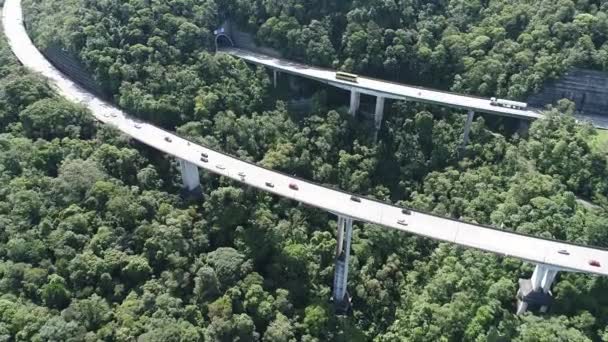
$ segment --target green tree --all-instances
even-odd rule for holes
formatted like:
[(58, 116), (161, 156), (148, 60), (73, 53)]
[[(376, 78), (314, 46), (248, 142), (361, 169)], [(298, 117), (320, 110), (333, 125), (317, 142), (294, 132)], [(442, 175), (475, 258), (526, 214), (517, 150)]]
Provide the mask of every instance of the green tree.
[(263, 341), (266, 342), (292, 342), (296, 341), (295, 338), (294, 329), (291, 323), (288, 318), (280, 313), (278, 313), (275, 319), (269, 326), (264, 334)]
[(31, 138), (38, 138), (49, 139), (53, 137), (63, 138), (64, 137), (81, 137), (86, 138), (91, 137), (93, 129), (93, 122), (90, 115), (85, 109), (69, 103), (63, 100), (49, 99), (43, 99), (32, 104), (20, 112), (19, 116), (23, 126), (26, 135)]
[(69, 305), (71, 296), (70, 292), (66, 289), (66, 285), (65, 280), (61, 277), (57, 275), (50, 275), (47, 283), (41, 289), (41, 295), (42, 299), (47, 306), (51, 308), (62, 309)]

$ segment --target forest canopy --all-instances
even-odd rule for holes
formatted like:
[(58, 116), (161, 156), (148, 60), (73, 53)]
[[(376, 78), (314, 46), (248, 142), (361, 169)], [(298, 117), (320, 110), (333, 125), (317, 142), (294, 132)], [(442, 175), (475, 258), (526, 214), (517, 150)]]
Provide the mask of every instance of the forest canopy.
[[(194, 200), (180, 195), (181, 178), (176, 161), (93, 121), (86, 109), (62, 100), (42, 79), (19, 66), (4, 40), (0, 40), (0, 341), (337, 341), (608, 341), (608, 278), (562, 272), (552, 291), (556, 301), (547, 314), (514, 315), (517, 279), (529, 277), (534, 265), (362, 223), (355, 224), (348, 284), (354, 308), (349, 316), (336, 316), (330, 302), (337, 223), (333, 215), (202, 172), (202, 199)], [(544, 237), (608, 248), (608, 174), (605, 147), (593, 143), (598, 131), (574, 120), (569, 104), (561, 103), (524, 131), (515, 120), (476, 115), (468, 146), (460, 152), (465, 115), (461, 111), (402, 102), (389, 102), (377, 142), (365, 115), (349, 116), (340, 92), (283, 76), (276, 90), (266, 71), (214, 51), (212, 31), (229, 17), (256, 35), (259, 43), (281, 50), (289, 58), (405, 82), (410, 81), (475, 94), (521, 98), (573, 65), (605, 70), (608, 26), (604, 1), (379, 1), (127, 0), (25, 0), (27, 29), (41, 48), (57, 44), (79, 61), (113, 101), (130, 113), (206, 145), (271, 168), (334, 187), (432, 213)], [(289, 109), (293, 82), (309, 88), (313, 106), (305, 115)]]

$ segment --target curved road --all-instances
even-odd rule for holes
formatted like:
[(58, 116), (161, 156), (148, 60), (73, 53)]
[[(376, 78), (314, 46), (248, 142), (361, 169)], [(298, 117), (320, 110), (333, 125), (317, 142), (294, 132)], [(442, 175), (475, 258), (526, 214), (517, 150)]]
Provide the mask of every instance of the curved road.
[[(111, 104), (103, 101), (76, 84), (50, 64), (32, 43), (23, 25), (22, 18), (21, 0), (6, 0), (3, 10), (3, 22), (4, 32), (14, 53), (24, 66), (45, 76), (61, 95), (72, 101), (86, 106), (100, 122), (112, 125), (131, 137), (157, 149), (217, 174), (280, 196), (289, 198), (333, 213), (407, 232), (507, 256), (511, 256), (538, 264), (550, 265), (565, 271), (581, 272), (608, 275), (608, 251), (528, 236), (413, 211), (408, 215), (403, 214), (401, 208), (388, 204), (364, 198), (359, 202), (352, 201), (350, 194), (296, 178), (242, 161), (236, 158), (194, 143), (147, 123), (139, 122)], [(201, 151), (207, 153), (209, 162), (205, 163), (200, 160)], [(602, 266), (591, 266), (590, 260), (597, 260)], [(294, 182), (300, 190), (293, 190), (288, 186)], [(273, 183), (271, 188), (267, 182)]]
[(358, 75), (356, 83), (335, 79), (336, 71), (294, 62), (238, 48), (225, 48), (218, 51), (243, 59), (251, 63), (265, 66), (283, 72), (315, 80), (348, 90), (355, 88), (359, 93), (393, 99), (420, 102), (468, 110), (529, 120), (541, 118), (543, 116), (536, 110), (523, 110), (491, 105), (489, 99), (413, 86), (395, 83)]
[[(336, 71), (294, 62), (238, 48), (224, 48), (219, 51), (242, 59), (250, 63), (261, 65), (283, 72), (307, 78), (348, 90), (355, 89), (360, 93), (393, 99), (419, 102), (473, 111), (477, 113), (486, 113), (529, 120), (541, 119), (543, 115), (538, 109), (530, 109), (522, 110), (490, 105), (490, 99), (415, 86), (396, 83), (358, 75), (356, 84), (334, 78)], [(578, 113), (574, 115), (577, 120), (590, 123), (598, 129), (608, 129), (608, 118), (604, 117)]]

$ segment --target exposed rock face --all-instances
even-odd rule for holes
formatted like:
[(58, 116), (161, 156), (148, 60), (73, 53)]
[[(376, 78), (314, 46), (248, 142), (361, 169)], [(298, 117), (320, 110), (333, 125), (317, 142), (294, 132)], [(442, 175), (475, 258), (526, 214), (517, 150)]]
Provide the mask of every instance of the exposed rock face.
[(233, 42), (235, 47), (243, 48), (247, 50), (262, 53), (271, 56), (277, 57), (281, 57), (281, 53), (277, 50), (272, 48), (260, 46), (256, 44), (255, 35), (251, 33), (246, 32), (242, 30), (233, 22), (227, 19), (222, 25), (220, 29), (223, 29), (223, 33), (231, 38)]
[(543, 107), (547, 104), (554, 104), (562, 98), (566, 98), (574, 102), (578, 111), (585, 115), (598, 116), (608, 116), (608, 72), (590, 70), (573, 68), (558, 80), (547, 82), (541, 92), (533, 95), (528, 98), (528, 103), (534, 107)]

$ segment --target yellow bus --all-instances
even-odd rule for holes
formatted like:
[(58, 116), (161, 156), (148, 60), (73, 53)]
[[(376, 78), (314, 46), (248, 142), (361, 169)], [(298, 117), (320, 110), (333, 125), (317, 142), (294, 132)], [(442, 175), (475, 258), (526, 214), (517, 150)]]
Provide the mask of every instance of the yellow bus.
[(350, 82), (357, 83), (357, 75), (338, 71), (335, 75), (336, 79)]

